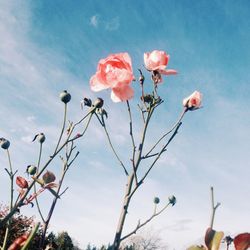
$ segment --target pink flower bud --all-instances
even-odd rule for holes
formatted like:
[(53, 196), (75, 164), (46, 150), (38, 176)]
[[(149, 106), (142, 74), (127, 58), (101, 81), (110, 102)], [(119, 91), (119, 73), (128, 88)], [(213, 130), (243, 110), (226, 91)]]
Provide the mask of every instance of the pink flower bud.
[(27, 180), (20, 176), (17, 176), (16, 181), (16, 183), (20, 188), (25, 189), (23, 188), (28, 188), (28, 182), (26, 181)]
[(201, 107), (202, 95), (200, 92), (196, 91), (194, 91), (191, 95), (183, 99), (183, 106), (187, 108), (187, 109), (192, 111), (193, 110), (199, 109)]

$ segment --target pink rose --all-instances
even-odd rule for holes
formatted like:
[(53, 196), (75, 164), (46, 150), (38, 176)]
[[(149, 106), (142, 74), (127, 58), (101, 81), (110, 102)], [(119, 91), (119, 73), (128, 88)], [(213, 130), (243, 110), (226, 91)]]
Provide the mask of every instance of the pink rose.
[(111, 98), (114, 102), (118, 102), (125, 101), (132, 98), (134, 94), (134, 92), (130, 85), (134, 77), (133, 75), (131, 59), (128, 53), (121, 53), (117, 54), (111, 54), (106, 58), (99, 61), (96, 74), (91, 77), (90, 82), (90, 86), (92, 91), (100, 91), (106, 89), (111, 88)]
[[(162, 51), (155, 50), (151, 52), (144, 53), (144, 63), (147, 70), (152, 71), (156, 71), (160, 73), (160, 74), (169, 75), (173, 75), (177, 74), (177, 71), (172, 69), (166, 69), (170, 57), (166, 52)], [(157, 82), (161, 82), (163, 80), (161, 79)]]
[(201, 107), (202, 95), (200, 92), (196, 91), (195, 90), (192, 94), (184, 99), (183, 100), (183, 106), (189, 109), (189, 110), (193, 110), (198, 109)]

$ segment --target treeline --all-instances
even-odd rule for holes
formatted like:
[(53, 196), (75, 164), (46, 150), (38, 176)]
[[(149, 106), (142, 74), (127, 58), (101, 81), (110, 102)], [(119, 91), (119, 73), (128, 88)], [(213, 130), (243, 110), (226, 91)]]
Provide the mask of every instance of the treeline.
[[(4, 227), (0, 228), (0, 246), (4, 245), (3, 244), (4, 238), (7, 228), (8, 228), (9, 232), (9, 236), (7, 240), (6, 249), (8, 249), (11, 244), (17, 239), (27, 233), (30, 232), (35, 223), (34, 217), (28, 217), (18, 213), (12, 217), (12, 219), (9, 224)], [(98, 247), (88, 244), (85, 249), (80, 248), (77, 243), (71, 238), (67, 231), (63, 231), (56, 234), (54, 232), (50, 232), (47, 236), (45, 242), (46, 250), (111, 250), (111, 245)], [(37, 250), (41, 249), (40, 244), (42, 233), (42, 228), (39, 229), (32, 242), (28, 250)], [(8, 211), (8, 207), (0, 204), (0, 219), (5, 216)], [(123, 250), (134, 250), (133, 247), (126, 246)]]

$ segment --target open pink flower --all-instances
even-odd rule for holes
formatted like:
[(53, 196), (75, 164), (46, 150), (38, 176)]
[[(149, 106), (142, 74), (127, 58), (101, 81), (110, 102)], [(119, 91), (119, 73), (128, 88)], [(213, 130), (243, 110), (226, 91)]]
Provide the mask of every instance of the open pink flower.
[[(177, 74), (177, 71), (172, 69), (166, 69), (170, 56), (165, 52), (163, 51), (155, 50), (151, 52), (144, 53), (144, 63), (147, 70), (152, 71), (156, 71), (161, 74), (168, 75), (173, 75)], [(161, 82), (163, 80), (159, 79), (161, 80), (157, 82)]]
[(131, 59), (128, 53), (119, 53), (117, 54), (111, 54), (106, 58), (99, 61), (96, 74), (91, 77), (90, 82), (90, 86), (92, 91), (100, 91), (106, 89), (111, 88), (111, 99), (115, 102), (125, 101), (133, 97), (134, 92), (130, 85), (134, 78), (132, 68), (132, 64)]
[(190, 110), (195, 110), (200, 108), (201, 107), (202, 95), (200, 92), (196, 91), (194, 91), (191, 95), (183, 99), (183, 106), (189, 109)]
[(234, 242), (235, 248), (237, 250), (246, 250), (250, 248), (250, 233), (243, 233), (238, 235), (234, 238)]

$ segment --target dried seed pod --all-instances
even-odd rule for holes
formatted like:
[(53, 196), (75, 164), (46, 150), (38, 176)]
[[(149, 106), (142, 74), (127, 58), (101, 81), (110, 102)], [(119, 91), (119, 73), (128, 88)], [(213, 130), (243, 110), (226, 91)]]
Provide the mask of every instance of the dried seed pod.
[(43, 180), (45, 184), (47, 184), (55, 181), (56, 177), (55, 177), (54, 173), (53, 173), (49, 171), (47, 171), (42, 177)]
[(102, 98), (98, 98), (94, 101), (94, 105), (93, 103), (94, 107), (98, 108), (102, 108), (103, 104), (104, 104), (104, 100)]
[(160, 199), (158, 197), (154, 197), (154, 201), (153, 201), (155, 204), (159, 204), (160, 203)]
[(71, 95), (66, 91), (68, 90), (64, 90), (64, 91), (60, 93), (60, 97), (61, 101), (65, 103), (65, 104), (69, 102), (71, 99)]
[(10, 142), (4, 138), (0, 138), (0, 144), (1, 148), (5, 149), (5, 150), (9, 148), (10, 144)]
[(177, 201), (175, 196), (173, 194), (171, 197), (170, 195), (168, 199), (170, 204), (172, 204), (173, 207), (176, 203), (176, 201)]

